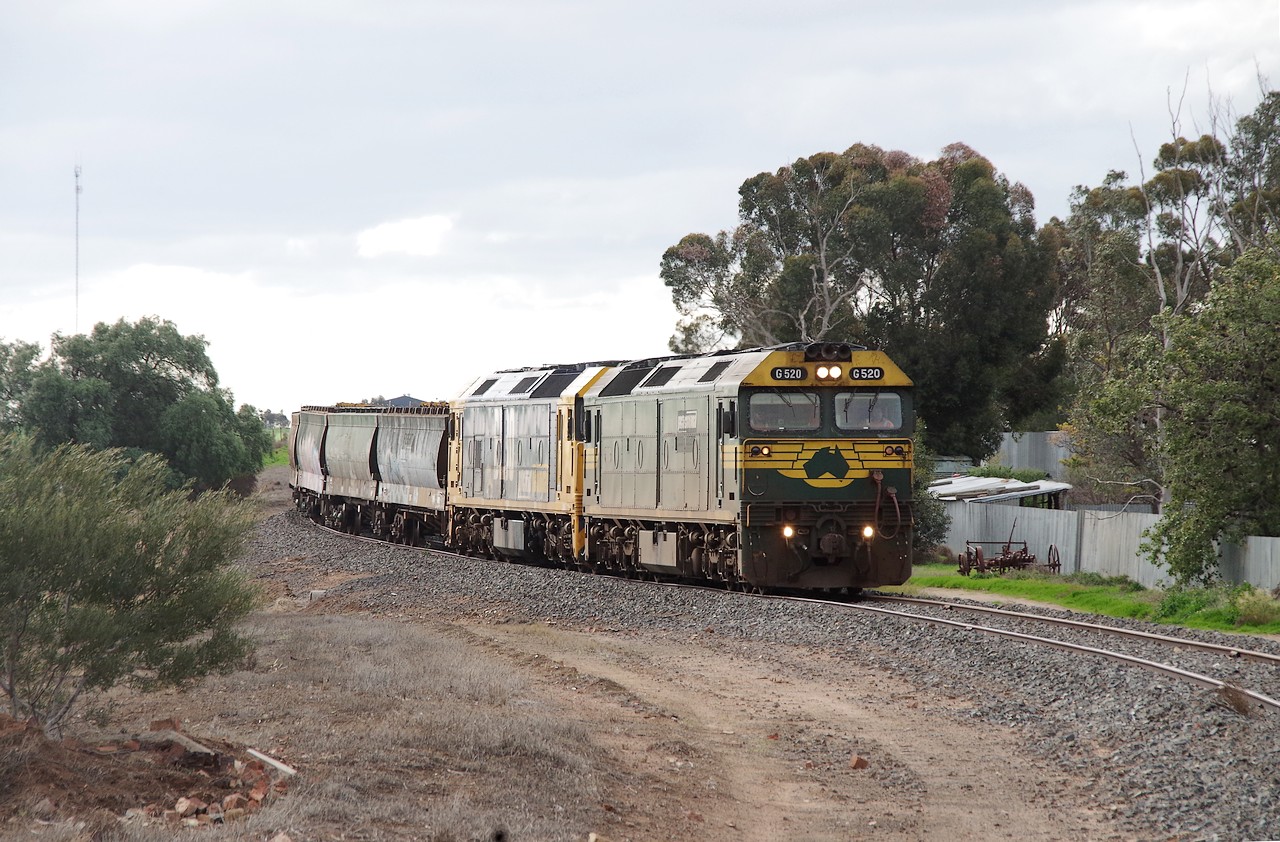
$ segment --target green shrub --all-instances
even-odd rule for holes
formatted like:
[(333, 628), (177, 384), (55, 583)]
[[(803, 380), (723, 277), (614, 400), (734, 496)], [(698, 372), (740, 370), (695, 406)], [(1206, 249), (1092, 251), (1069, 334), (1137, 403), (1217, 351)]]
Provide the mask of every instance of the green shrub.
[(938, 545), (931, 548), (914, 550), (912, 558), (913, 565), (918, 566), (939, 564), (953, 566), (958, 562), (954, 553), (944, 545)]
[(1214, 602), (1216, 596), (1213, 589), (1178, 586), (1173, 586), (1166, 590), (1155, 610), (1154, 618), (1158, 621), (1173, 622), (1184, 620), (1208, 607)]
[(1063, 576), (1064, 581), (1087, 586), (1111, 586), (1116, 587), (1125, 592), (1139, 592), (1145, 590), (1144, 586), (1125, 575), (1109, 576), (1093, 571), (1081, 571)]
[(1154, 620), (1166, 622), (1185, 622), (1194, 618), (1199, 620), (1219, 623), (1229, 626), (1239, 624), (1239, 602), (1242, 595), (1253, 590), (1250, 585), (1229, 585), (1219, 584), (1202, 587), (1176, 585), (1166, 590), (1155, 611)]
[(1236, 619), (1237, 624), (1244, 625), (1259, 626), (1280, 623), (1280, 602), (1266, 591), (1250, 588), (1237, 594), (1235, 603), (1238, 615)]
[(1045, 480), (1047, 476), (1046, 471), (1026, 468), (1016, 469), (1000, 465), (985, 465), (971, 468), (967, 472), (969, 476), (995, 478), (1014, 479), (1024, 483), (1033, 483)]
[(37, 451), (30, 439), (10, 435), (0, 439), (0, 662), (0, 694), (15, 719), (31, 718), (55, 736), (77, 702), (90, 693), (126, 684), (146, 689), (182, 685), (210, 673), (234, 667), (251, 647), (235, 626), (253, 607), (257, 590), (231, 563), (255, 523), (253, 509), (225, 492), (207, 493), (192, 499), (188, 489), (168, 490), (169, 468), (159, 456), (147, 455), (131, 463), (119, 450), (95, 451), (83, 446), (63, 445), (49, 451)]

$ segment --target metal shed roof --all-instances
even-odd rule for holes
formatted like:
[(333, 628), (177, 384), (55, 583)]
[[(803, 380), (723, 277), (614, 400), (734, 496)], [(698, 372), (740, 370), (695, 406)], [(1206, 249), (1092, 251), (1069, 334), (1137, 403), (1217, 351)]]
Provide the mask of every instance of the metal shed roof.
[(1049, 480), (1027, 483), (1011, 478), (958, 476), (934, 481), (929, 486), (929, 491), (941, 500), (962, 500), (985, 503), (1064, 492), (1073, 488), (1070, 484)]

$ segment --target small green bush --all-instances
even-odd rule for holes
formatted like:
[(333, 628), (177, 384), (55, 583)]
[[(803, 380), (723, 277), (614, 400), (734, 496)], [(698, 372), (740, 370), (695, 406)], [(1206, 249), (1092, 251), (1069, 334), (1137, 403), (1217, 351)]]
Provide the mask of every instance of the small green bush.
[(1066, 581), (1087, 586), (1111, 586), (1116, 587), (1125, 592), (1139, 592), (1145, 590), (1144, 586), (1124, 575), (1109, 576), (1093, 571), (1082, 571), (1069, 574), (1062, 578)]
[(1207, 589), (1175, 586), (1166, 590), (1156, 608), (1154, 617), (1157, 621), (1174, 622), (1185, 619), (1207, 607), (1213, 601), (1210, 593)]
[(1024, 468), (1016, 469), (1000, 465), (985, 465), (971, 468), (967, 471), (968, 475), (974, 477), (982, 477), (1012, 479), (1025, 483), (1033, 483), (1045, 480), (1047, 476), (1046, 472), (1042, 470)]
[(1250, 588), (1237, 594), (1235, 603), (1238, 615), (1235, 622), (1240, 625), (1262, 626), (1280, 622), (1280, 602), (1266, 591)]
[(952, 567), (958, 562), (955, 555), (946, 545), (939, 545), (928, 549), (913, 551), (912, 565), (944, 564)]
[(1242, 595), (1253, 590), (1249, 584), (1233, 585), (1218, 584), (1202, 587), (1176, 585), (1166, 590), (1155, 611), (1154, 619), (1158, 621), (1181, 623), (1195, 618), (1200, 620), (1221, 623), (1229, 626), (1239, 624), (1239, 602)]

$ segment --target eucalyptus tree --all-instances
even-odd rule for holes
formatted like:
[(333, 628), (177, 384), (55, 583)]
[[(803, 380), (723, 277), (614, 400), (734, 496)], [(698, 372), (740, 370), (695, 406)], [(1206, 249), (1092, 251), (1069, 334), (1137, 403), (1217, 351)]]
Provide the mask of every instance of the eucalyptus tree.
[(1165, 446), (1163, 428), (1169, 408), (1163, 397), (1160, 358), (1171, 350), (1170, 328), (1181, 315), (1193, 316), (1225, 267), (1250, 248), (1275, 251), (1276, 200), (1280, 195), (1277, 154), (1280, 149), (1280, 100), (1271, 92), (1252, 114), (1226, 126), (1216, 111), (1211, 122), (1215, 132), (1187, 139), (1175, 123), (1172, 140), (1162, 144), (1152, 161), (1152, 172), (1130, 183), (1124, 173), (1112, 172), (1100, 187), (1076, 189), (1060, 260), (1070, 303), (1064, 314), (1069, 330), (1077, 396), (1069, 417), (1079, 477), (1117, 491), (1109, 495), (1118, 499), (1150, 501), (1160, 508), (1171, 500), (1165, 471), (1180, 456)]
[(982, 457), (993, 451), (1001, 429), (1042, 408), (1036, 401), (1021, 401), (1028, 376), (1053, 379), (1052, 360), (1046, 366), (1047, 315), (1054, 298), (1054, 262), (1035, 228), (1031, 193), (998, 173), (989, 161), (962, 143), (950, 145), (936, 161), (922, 161), (904, 153), (858, 143), (841, 153), (820, 153), (746, 180), (739, 190), (739, 223), (730, 231), (688, 234), (664, 253), (660, 273), (683, 317), (671, 346), (678, 351), (703, 350), (714, 344), (767, 345), (781, 342), (856, 338), (887, 350), (914, 378), (931, 443), (938, 452)]

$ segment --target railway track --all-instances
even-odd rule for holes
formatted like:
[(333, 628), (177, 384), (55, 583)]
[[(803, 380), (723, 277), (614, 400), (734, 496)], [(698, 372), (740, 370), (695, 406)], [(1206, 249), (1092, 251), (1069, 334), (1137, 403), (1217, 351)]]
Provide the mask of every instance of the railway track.
[[(1280, 655), (1186, 638), (1019, 611), (933, 599), (870, 594), (856, 601), (825, 599), (797, 595), (752, 593), (741, 597), (823, 605), (893, 617), (907, 621), (948, 627), (1109, 660), (1163, 675), (1246, 700), (1264, 710), (1280, 712), (1280, 700), (1261, 692), (1244, 688), (1234, 683), (1178, 666), (1097, 646), (913, 611), (901, 611), (877, 606), (869, 603), (898, 604), (945, 613), (964, 612), (983, 614), (1015, 622), (1048, 625), (1116, 638), (1253, 662), (1280, 668)], [(376, 544), (388, 543), (372, 537), (346, 533), (313, 523), (317, 528), (347, 539)], [(707, 585), (672, 582), (651, 582), (654, 587), (723, 591)], [(422, 551), (472, 560), (476, 559), (435, 547), (421, 547)]]
[(988, 606), (973, 605), (942, 600), (876, 594), (863, 597), (863, 599), (876, 602), (897, 603), (938, 607), (948, 611), (962, 611), (1007, 617), (1078, 629), (1085, 629), (1112, 635), (1162, 643), (1175, 647), (1219, 654), (1234, 658), (1240, 658), (1280, 667), (1280, 655), (1177, 637), (1075, 620), (1001, 609)]
[[(1169, 664), (1100, 647), (940, 617), (873, 607), (865, 604), (852, 604), (854, 608), (951, 627), (1103, 658), (1182, 680), (1226, 694), (1239, 694), (1265, 709), (1280, 713), (1280, 701), (1263, 693), (1238, 686), (1234, 683)], [(1262, 652), (1183, 638), (1035, 614), (916, 598), (872, 596), (871, 601), (923, 605), (947, 611), (965, 611), (990, 614), (1027, 622), (1081, 629), (1111, 637), (1142, 640), (1176, 648), (1245, 659), (1274, 666), (1280, 666), (1280, 656)]]

